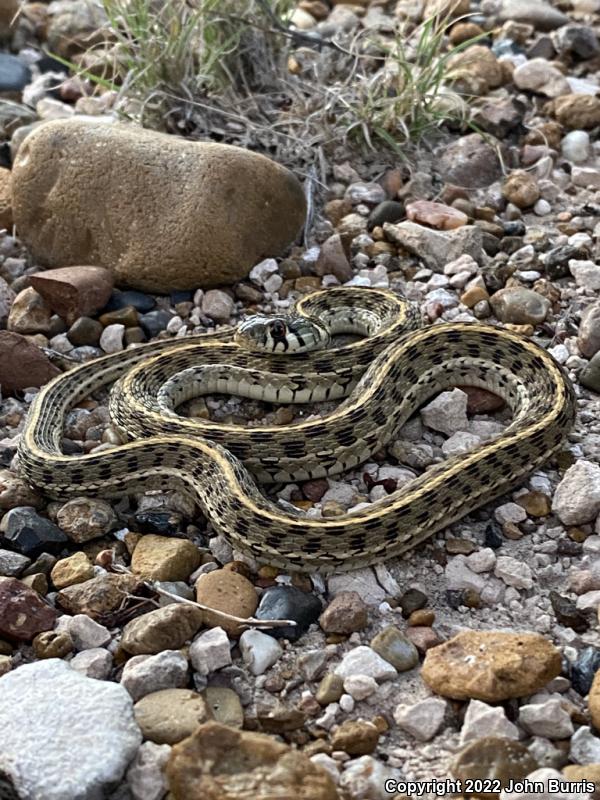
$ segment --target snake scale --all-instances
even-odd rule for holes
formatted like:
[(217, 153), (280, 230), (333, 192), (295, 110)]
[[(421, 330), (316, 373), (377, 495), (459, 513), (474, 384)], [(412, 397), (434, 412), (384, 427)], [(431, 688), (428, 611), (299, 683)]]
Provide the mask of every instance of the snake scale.
[[(333, 572), (366, 566), (403, 553), (448, 525), (519, 484), (558, 449), (574, 422), (575, 396), (566, 372), (544, 349), (517, 333), (474, 322), (441, 323), (423, 328), (415, 306), (387, 290), (342, 287), (314, 292), (297, 302), (295, 317), (253, 318), (236, 329), (153, 342), (78, 365), (47, 384), (34, 399), (19, 446), (19, 468), (29, 482), (51, 497), (60, 498), (94, 494), (118, 496), (155, 485), (183, 488), (192, 494), (214, 528), (238, 549), (262, 562), (293, 571)], [(342, 517), (316, 518), (284, 509), (264, 497), (255, 482), (301, 481), (339, 473), (362, 463), (387, 444), (420, 406), (438, 393), (459, 384), (485, 388), (501, 396), (512, 410), (512, 421), (498, 439), (435, 465), (385, 498)], [(176, 407), (187, 398), (209, 392), (222, 392), (283, 403), (344, 398), (333, 412), (283, 426), (244, 427), (179, 416)], [(102, 451), (72, 456), (60, 452), (65, 413), (96, 389), (114, 383), (109, 406), (113, 421), (129, 441)], [(321, 349), (334, 334), (360, 333), (361, 339), (335, 348)]]

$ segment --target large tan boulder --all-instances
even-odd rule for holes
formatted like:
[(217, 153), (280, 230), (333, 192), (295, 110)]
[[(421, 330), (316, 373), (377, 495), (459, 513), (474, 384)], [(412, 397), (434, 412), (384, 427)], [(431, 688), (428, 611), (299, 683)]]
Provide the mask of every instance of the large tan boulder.
[(252, 798), (256, 800), (274, 800), (279, 797), (294, 800), (339, 800), (339, 796), (331, 776), (302, 753), (266, 734), (239, 730), (209, 720), (198, 727), (192, 735), (173, 746), (166, 772), (173, 800), (234, 800), (238, 798)]
[(300, 183), (289, 170), (258, 154), (228, 145), (194, 142), (124, 124), (105, 125), (85, 120), (54, 120), (33, 131), (22, 144), (14, 164), (12, 176), (13, 214), (18, 233), (39, 263), (52, 267), (86, 264), (110, 268), (118, 284), (147, 291), (166, 292), (227, 284), (245, 277), (253, 265), (265, 257), (279, 255), (298, 234), (305, 216), (305, 201)]

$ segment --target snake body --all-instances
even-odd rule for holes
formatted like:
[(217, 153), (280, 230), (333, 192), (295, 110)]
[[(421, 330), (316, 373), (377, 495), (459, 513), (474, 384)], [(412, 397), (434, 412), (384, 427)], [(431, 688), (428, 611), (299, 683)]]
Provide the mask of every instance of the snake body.
[[(421, 329), (417, 308), (387, 290), (341, 288), (314, 292), (297, 303), (295, 320), (267, 318), (215, 333), (150, 343), (79, 365), (51, 381), (34, 399), (19, 447), (19, 467), (28, 481), (50, 496), (60, 498), (93, 494), (117, 496), (150, 486), (180, 486), (193, 495), (215, 529), (240, 550), (260, 561), (293, 571), (338, 571), (365, 566), (402, 554), (442, 528), (519, 484), (558, 449), (573, 424), (575, 409), (574, 391), (562, 367), (542, 348), (517, 333), (478, 323), (444, 323)], [(323, 519), (292, 513), (267, 500), (255, 484), (305, 480), (335, 474), (357, 466), (394, 439), (402, 425), (429, 399), (455, 384), (486, 388), (502, 397), (512, 410), (513, 420), (498, 439), (436, 465), (389, 496), (345, 516)], [(243, 427), (178, 416), (175, 408), (191, 396), (216, 391), (286, 403), (345, 398), (333, 413), (284, 426)], [(97, 388), (113, 383), (109, 408), (115, 424), (130, 441), (103, 451), (69, 457), (60, 452), (65, 413)], [(364, 338), (337, 348), (312, 351), (337, 333), (360, 333)]]

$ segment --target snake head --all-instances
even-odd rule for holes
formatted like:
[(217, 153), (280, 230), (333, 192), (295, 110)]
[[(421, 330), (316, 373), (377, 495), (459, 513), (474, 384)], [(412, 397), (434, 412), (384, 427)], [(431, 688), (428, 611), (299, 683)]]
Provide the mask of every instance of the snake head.
[(270, 317), (255, 315), (243, 321), (238, 327), (235, 334), (235, 341), (248, 349), (269, 352), (286, 352), (289, 346), (288, 337), (288, 324), (284, 317)]

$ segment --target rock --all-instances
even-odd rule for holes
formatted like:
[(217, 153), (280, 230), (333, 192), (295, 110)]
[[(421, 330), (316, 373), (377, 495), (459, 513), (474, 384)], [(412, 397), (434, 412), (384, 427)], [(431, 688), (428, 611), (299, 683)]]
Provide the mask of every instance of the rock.
[(31, 562), (31, 559), (18, 553), (13, 552), (8, 550), (0, 549), (0, 577), (18, 577)]
[(136, 701), (147, 694), (167, 689), (186, 687), (189, 676), (187, 658), (177, 650), (166, 649), (154, 655), (140, 655), (129, 659), (124, 666), (121, 678), (121, 683)]
[(140, 747), (127, 771), (127, 782), (134, 800), (162, 800), (168, 789), (167, 783), (163, 771), (170, 756), (171, 748), (167, 745), (157, 745), (150, 741), (146, 741)]
[(38, 633), (50, 630), (54, 627), (57, 616), (55, 609), (48, 605), (39, 594), (16, 579), (11, 577), (1, 577), (0, 582), (0, 636), (27, 642), (31, 641)]
[(555, 66), (544, 58), (535, 58), (518, 66), (513, 73), (513, 82), (518, 88), (537, 92), (551, 98), (570, 93), (570, 87), (563, 73)]
[[(588, 630), (589, 624), (586, 614), (582, 612), (574, 602), (568, 598), (554, 591), (550, 591), (550, 599), (553, 610), (557, 620), (560, 624), (571, 628), (578, 633), (582, 633)], [(587, 596), (585, 595), (577, 601), (582, 600)], [(596, 608), (597, 604), (593, 606)]]
[(113, 664), (112, 655), (108, 650), (101, 648), (90, 648), (92, 649), (82, 651), (76, 654), (69, 663), (72, 668), (81, 674), (89, 678), (93, 678), (99, 680), (107, 680), (110, 676)]
[(104, 41), (102, 33), (107, 23), (107, 18), (102, 6), (82, 0), (71, 0), (67, 2), (58, 2), (49, 9), (49, 16), (46, 33), (49, 52), (55, 53), (64, 58), (71, 58), (76, 54)]
[(588, 706), (592, 722), (596, 730), (600, 730), (600, 672), (596, 672), (589, 693), (588, 702)]
[(394, 666), (379, 655), (375, 650), (368, 646), (360, 645), (347, 652), (340, 663), (335, 669), (335, 674), (344, 679), (352, 675), (360, 674), (368, 676), (380, 682), (397, 677), (397, 671)]
[(105, 353), (110, 354), (119, 352), (124, 349), (124, 343), (123, 338), (125, 331), (125, 326), (121, 324), (112, 324), (106, 327), (101, 334), (99, 343), (100, 347)]
[[(4, 229), (10, 232), (13, 226), (12, 207), (11, 182), (11, 173), (9, 169), (0, 168), (0, 229)], [(2, 323), (2, 315), (0, 312), (0, 323)], [(1, 296), (0, 297), (0, 309), (2, 305)]]
[(446, 701), (432, 697), (412, 705), (398, 705), (394, 711), (394, 719), (401, 728), (419, 741), (429, 741), (438, 733), (443, 723), (447, 707)]
[(600, 355), (596, 354), (584, 368), (579, 375), (579, 381), (581, 385), (595, 392), (600, 394)]
[(496, 563), (496, 555), (492, 549), (488, 547), (487, 548), (483, 548), (467, 556), (465, 562), (469, 569), (476, 573), (481, 573), (491, 571), (494, 567)]
[(594, 677), (597, 671), (600, 670), (600, 650), (590, 646), (584, 648), (579, 654), (576, 660), (571, 666), (570, 677), (573, 688), (583, 697), (590, 692)]
[(343, 751), (349, 755), (353, 756), (357, 756), (369, 754), (373, 752), (377, 746), (380, 733), (377, 727), (371, 722), (363, 720), (346, 720), (334, 730), (330, 738), (333, 749)]
[[(342, 283), (351, 279), (353, 275), (353, 271), (343, 246), (341, 238), (338, 234), (334, 234), (325, 241), (321, 246), (318, 259), (315, 264), (314, 270), (316, 274), (321, 276), (329, 274), (333, 275)], [(402, 206), (402, 204), (391, 201), (385, 201), (373, 211), (369, 218), (369, 222), (377, 210), (381, 206), (390, 203), (395, 206)], [(399, 219), (401, 215), (389, 214), (394, 220)]]
[(374, 208), (371, 212), (368, 219), (368, 230), (372, 230), (376, 227), (382, 227), (385, 222), (394, 223), (400, 221), (404, 215), (405, 211), (403, 203), (393, 200), (385, 200)]
[(347, 591), (338, 594), (329, 604), (319, 618), (319, 623), (323, 631), (327, 633), (333, 633), (345, 635), (364, 629), (368, 623), (367, 607), (357, 592)]
[(275, 663), (284, 652), (276, 640), (271, 636), (255, 629), (250, 629), (243, 632), (239, 640), (239, 645), (244, 662), (248, 667), (253, 675), (261, 675)]
[[(35, 259), (47, 265), (94, 264), (111, 270), (117, 283), (148, 291), (167, 292), (177, 289), (207, 288), (240, 280), (262, 257), (279, 255), (294, 238), (304, 221), (305, 201), (300, 182), (286, 169), (258, 154), (226, 145), (194, 142), (126, 125), (106, 125), (72, 119), (48, 122), (34, 131), (21, 146), (13, 167), (13, 214), (22, 240), (26, 243)], [(227, 218), (238, 220), (235, 229), (221, 223)], [(117, 237), (104, 235), (107, 227), (121, 234)], [(48, 221), (43, 227), (38, 224), (41, 215)], [(123, 227), (124, 207), (128, 224)], [(52, 174), (45, 168), (52, 163)]]
[(423, 200), (417, 200), (406, 206), (406, 214), (408, 219), (422, 225), (427, 225), (433, 228), (446, 231), (461, 227), (468, 223), (468, 216), (457, 209), (440, 203)]
[(47, 334), (51, 331), (51, 309), (41, 296), (31, 287), (27, 287), (17, 295), (11, 307), (8, 318), (7, 325), (8, 330), (14, 333), (27, 334), (34, 334), (38, 333)]
[(198, 727), (192, 735), (173, 748), (166, 772), (173, 800), (189, 800), (193, 797), (235, 798), (247, 795), (262, 800), (268, 797), (294, 797), (315, 800), (339, 800), (333, 779), (324, 770), (316, 766), (302, 753), (266, 734), (237, 730), (212, 721)]
[(548, 641), (538, 634), (515, 634), (496, 631), (465, 631), (439, 646), (428, 650), (422, 667), (421, 676), (427, 685), (437, 694), (455, 699), (475, 699), (492, 702), (533, 694), (561, 672), (561, 659), (559, 651)]
[(206, 292), (202, 299), (201, 309), (203, 314), (217, 322), (224, 323), (228, 322), (234, 309), (234, 304), (232, 299), (229, 294), (221, 290), (213, 289)]
[(212, 718), (212, 711), (204, 698), (199, 694), (187, 689), (172, 688), (150, 693), (135, 703), (134, 710), (135, 718), (142, 732), (143, 738), (159, 744), (174, 744), (192, 735), (199, 725)]
[[(24, 665), (0, 678), (0, 693), (3, 699), (0, 709), (0, 769), (12, 782), (19, 796), (52, 800), (79, 800), (83, 798), (98, 798), (119, 782), (141, 742), (140, 731), (134, 719), (131, 699), (123, 688), (113, 683), (93, 680), (82, 676), (57, 658)], [(48, 720), (52, 720), (52, 734), (49, 735)]]
[(3, 542), (17, 552), (32, 558), (39, 556), (42, 552), (57, 553), (63, 549), (68, 540), (65, 534), (49, 520), (39, 516), (33, 507), (24, 506), (11, 509), (2, 519), (0, 523), (0, 530), (3, 534)]
[(445, 570), (445, 577), (449, 591), (458, 591), (473, 592), (480, 594), (483, 590), (486, 584), (485, 578), (473, 571), (467, 564), (466, 557), (461, 554), (449, 561)]
[(536, 736), (542, 736), (549, 739), (565, 739), (573, 735), (573, 726), (570, 715), (563, 707), (561, 700), (557, 698), (552, 698), (544, 702), (520, 706), (519, 715), (519, 723), (530, 733)]
[(561, 145), (561, 149), (563, 157), (570, 161), (577, 163), (585, 162), (589, 157), (591, 144), (589, 135), (586, 131), (580, 130), (573, 130), (566, 134), (562, 140)]
[(600, 266), (589, 260), (569, 260), (569, 269), (575, 280), (576, 285), (594, 291), (600, 290)]
[(349, 185), (345, 193), (345, 199), (349, 200), (353, 207), (362, 204), (373, 205), (378, 205), (386, 199), (385, 191), (381, 185), (375, 182), (368, 183), (362, 182), (356, 182)]
[(499, 320), (506, 323), (522, 325), (530, 324), (537, 325), (544, 321), (550, 309), (550, 301), (545, 297), (532, 290), (521, 287), (508, 287), (499, 290), (492, 295), (490, 301), (495, 314)]
[(0, 277), (0, 326), (5, 327), (7, 323), (11, 306), (16, 296), (14, 291), (10, 287), (6, 280)]
[(404, 636), (399, 629), (394, 626), (388, 626), (374, 636), (370, 643), (371, 648), (400, 672), (410, 670), (418, 664), (419, 659), (417, 650), (413, 643)]
[(202, 693), (215, 719), (222, 724), (238, 728), (242, 728), (244, 721), (244, 714), (240, 699), (234, 691), (226, 687), (209, 686)]
[(4, 0), (0, 5), (0, 39), (4, 42), (12, 37), (15, 31), (15, 20), (20, 10), (20, 6), (18, 0)]
[[(537, 764), (524, 745), (510, 739), (494, 737), (483, 737), (472, 742), (462, 749), (450, 765), (450, 771), (453, 777), (463, 781), (470, 780), (500, 780), (500, 785), (506, 785), (510, 780), (518, 781), (526, 777), (537, 768)], [(486, 793), (478, 796), (490, 798), (496, 798), (498, 793)]]
[(91, 498), (79, 497), (68, 501), (59, 509), (56, 517), (57, 523), (63, 532), (73, 541), (80, 544), (107, 534), (117, 522), (117, 518), (110, 504), (98, 498)]
[(529, 0), (525, 5), (517, 0), (502, 0), (498, 14), (498, 19), (502, 22), (509, 21), (533, 25), (538, 31), (550, 31), (569, 23), (569, 18), (563, 13), (542, 0)]
[(501, 556), (497, 558), (494, 574), (509, 586), (512, 586), (518, 589), (531, 589), (533, 586), (533, 580), (531, 570), (527, 563), (518, 559), (506, 556)]
[(200, 565), (201, 557), (199, 550), (192, 542), (186, 539), (175, 538), (152, 535), (146, 535), (141, 537), (133, 553), (131, 563), (131, 571), (145, 580), (170, 581), (186, 581), (194, 570)]
[(4, 511), (25, 506), (38, 507), (44, 503), (40, 497), (25, 482), (12, 472), (4, 469), (0, 469), (0, 509)]
[(0, 330), (0, 383), (3, 393), (9, 394), (31, 387), (42, 386), (50, 380), (60, 374), (60, 370), (50, 362), (49, 358), (34, 344), (23, 336), (17, 333)]
[(596, 33), (590, 28), (584, 25), (568, 24), (558, 29), (553, 36), (553, 40), (558, 52), (562, 55), (573, 55), (583, 59), (590, 59), (600, 53), (600, 45)]
[(56, 658), (60, 659), (72, 652), (73, 647), (73, 643), (70, 635), (66, 632), (61, 632), (54, 630), (49, 630), (37, 634), (33, 640), (33, 649), (38, 659)]
[(580, 765), (575, 765), (569, 764), (563, 768), (562, 773), (566, 781), (575, 782), (586, 780), (590, 781), (595, 784), (596, 790), (591, 794), (592, 800), (597, 800), (598, 796), (598, 789), (600, 785), (600, 764)]
[(596, 96), (580, 94), (566, 94), (548, 103), (548, 110), (560, 124), (569, 130), (590, 130), (600, 124), (600, 98)]
[(346, 592), (356, 592), (367, 606), (373, 605), (377, 605), (383, 601), (386, 596), (386, 592), (378, 582), (374, 572), (371, 568), (364, 568), (346, 573), (329, 577), (327, 581), (327, 586), (330, 597), (335, 597), (341, 593)]
[(552, 510), (559, 518), (563, 524), (573, 526), (587, 523), (594, 520), (600, 512), (600, 466), (593, 462), (580, 459), (566, 471), (553, 496)]
[(487, 95), (491, 90), (500, 86), (505, 80), (502, 67), (495, 55), (489, 48), (481, 44), (472, 44), (462, 51), (450, 56), (447, 65), (453, 84), (457, 84), (459, 89), (474, 95)]
[(18, 57), (7, 53), (0, 53), (0, 92), (19, 95), (22, 90), (31, 80), (31, 72), (28, 66)]
[(51, 579), (57, 589), (62, 589), (70, 585), (82, 583), (94, 577), (94, 568), (85, 553), (81, 552), (77, 552), (67, 558), (61, 559), (57, 561), (51, 572)]
[(477, 261), (482, 259), (482, 234), (481, 229), (475, 226), (464, 226), (452, 231), (437, 231), (429, 229), (410, 221), (406, 221), (395, 225), (384, 223), (384, 229), (386, 237), (420, 258), (429, 268), (440, 273), (446, 263), (455, 259), (464, 254), (469, 255)]
[(173, 603), (142, 615), (132, 620), (125, 625), (121, 642), (122, 648), (127, 652), (134, 655), (143, 654), (155, 654), (168, 649), (173, 650), (178, 649), (191, 639), (204, 622), (204, 611), (194, 606), (181, 603)]
[(584, 726), (580, 726), (573, 735), (571, 739), (569, 756), (570, 760), (583, 765), (600, 763), (600, 739), (592, 733), (590, 727)]
[(473, 189), (487, 187), (502, 176), (502, 170), (496, 150), (480, 134), (474, 133), (462, 137), (444, 148), (437, 166), (443, 180), (450, 184)]
[(374, 678), (364, 675), (354, 675), (346, 678), (343, 683), (344, 691), (348, 693), (355, 701), (359, 701), (363, 700), (377, 692), (378, 685)]
[(537, 518), (548, 516), (551, 511), (551, 498), (542, 492), (537, 491), (533, 491), (519, 497), (518, 499), (519, 503), (525, 510), (528, 515)]
[(70, 342), (75, 346), (87, 346), (98, 347), (103, 330), (103, 326), (99, 322), (88, 317), (79, 317), (68, 330), (67, 335)]
[(323, 707), (337, 702), (341, 697), (344, 691), (344, 685), (345, 681), (338, 675), (334, 673), (327, 673), (321, 681), (314, 696)]
[(577, 247), (570, 245), (564, 245), (552, 249), (545, 255), (544, 267), (547, 274), (550, 279), (555, 280), (561, 277), (566, 277), (569, 273), (568, 264), (571, 259), (581, 259), (589, 255), (589, 250), (584, 247)]
[[(196, 598), (198, 602), (209, 607), (244, 619), (253, 616), (257, 608), (258, 600), (254, 587), (250, 581), (242, 575), (228, 570), (220, 569), (200, 576), (196, 584)], [(241, 630), (239, 623), (222, 618), (215, 614), (206, 611), (206, 626), (211, 627), (219, 624), (229, 635), (238, 636)]]
[(81, 316), (92, 315), (104, 307), (111, 296), (113, 284), (113, 279), (109, 270), (100, 267), (88, 266), (73, 266), (49, 270), (33, 274), (30, 279), (33, 287), (44, 299), (52, 311), (64, 318), (69, 325)]
[(442, 392), (424, 407), (420, 411), (422, 421), (428, 428), (450, 435), (458, 431), (464, 431), (469, 427), (466, 412), (468, 399), (467, 394), (456, 388), (451, 391)]
[(494, 707), (473, 698), (469, 703), (465, 715), (460, 737), (461, 746), (467, 742), (491, 736), (519, 740), (519, 729), (507, 719), (503, 707)]
[(480, 107), (475, 112), (473, 120), (478, 127), (498, 139), (503, 139), (520, 124), (523, 114), (522, 104), (512, 98), (496, 98), (492, 96), (485, 99)]
[(105, 626), (101, 625), (86, 615), (81, 614), (71, 617), (68, 621), (67, 631), (73, 646), (78, 651), (80, 651), (103, 647), (109, 644), (111, 640), (111, 635), (109, 630)]
[(138, 586), (138, 580), (129, 575), (103, 574), (85, 582), (67, 587), (59, 592), (57, 599), (58, 604), (71, 614), (85, 614), (95, 619), (100, 619), (110, 614), (123, 606), (128, 594), (134, 594)]
[(216, 627), (204, 632), (194, 639), (189, 649), (190, 660), (195, 671), (204, 676), (208, 675), (232, 663), (229, 640), (225, 631), (220, 627)]
[(321, 601), (314, 595), (309, 592), (305, 592), (293, 586), (281, 585), (267, 588), (262, 595), (255, 615), (256, 619), (288, 619), (296, 622), (296, 626), (287, 626), (270, 629), (270, 635), (276, 638), (285, 638), (294, 641), (304, 634), (312, 623), (316, 622), (322, 609)]
[(511, 173), (504, 183), (502, 189), (502, 193), (508, 202), (512, 203), (522, 209), (530, 207), (540, 198), (540, 191), (537, 182), (532, 174), (523, 170), (519, 170)]
[[(566, 782), (563, 774), (552, 768), (540, 768), (529, 774), (524, 782), (513, 784), (514, 788), (510, 791), (504, 788), (500, 794), (500, 800), (588, 800), (593, 796)], [(536, 787), (534, 791), (530, 791), (532, 787)]]
[(573, 166), (571, 173), (571, 181), (576, 186), (592, 189), (600, 189), (600, 171), (592, 167), (585, 167)]

